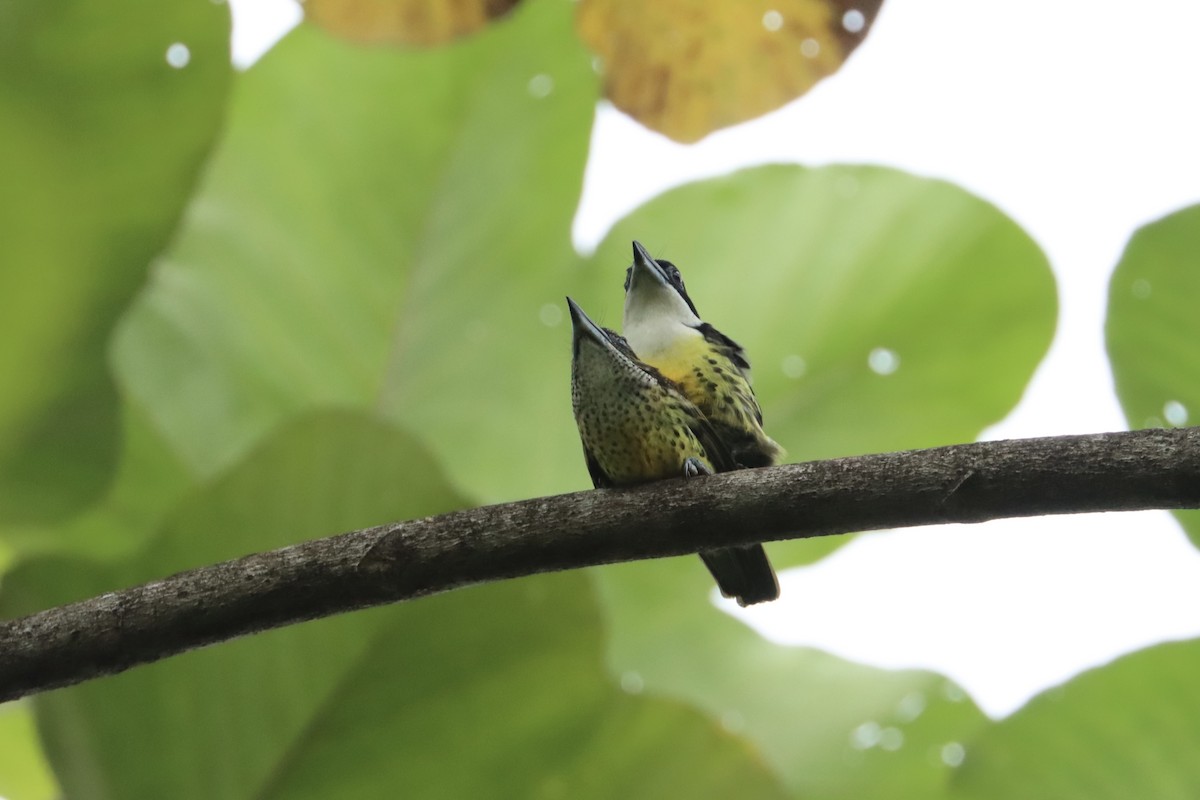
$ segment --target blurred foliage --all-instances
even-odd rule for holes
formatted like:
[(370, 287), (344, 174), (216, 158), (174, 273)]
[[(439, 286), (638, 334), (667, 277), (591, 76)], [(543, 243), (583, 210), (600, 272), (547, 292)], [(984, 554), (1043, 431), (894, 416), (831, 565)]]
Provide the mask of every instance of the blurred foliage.
[(51, 800), (59, 796), (58, 788), (37, 740), (34, 724), (33, 704), (29, 700), (0, 704), (0, 797), (24, 800)]
[(140, 407), (126, 399), (121, 406), (121, 438), (118, 458), (107, 491), (94, 503), (75, 516), (57, 525), (24, 526), (9, 528), (7, 544), (18, 554), (49, 553), (65, 551), (102, 559), (120, 558), (128, 555), (155, 533), (163, 518), (195, 485), (196, 477), (162, 438)]
[[(1194, 205), (1140, 228), (1131, 239), (1111, 279), (1106, 336), (1118, 396), (1132, 428), (1196, 425), (1200, 420), (1200, 319), (1196, 298), (1200, 298), (1200, 205)], [(1175, 512), (1194, 542), (1200, 545), (1200, 512), (1192, 510)]]
[(1183, 800), (1200, 796), (1200, 762), (1194, 757), (1200, 745), (1200, 717), (1195, 712), (1200, 696), (1195, 677), (1200, 660), (1200, 640), (1155, 646), (1122, 658), (1102, 668), (1091, 670), (1037, 697), (1012, 716), (992, 726), (967, 747), (964, 767), (955, 775), (952, 797), (982, 800), (1019, 797), (1030, 800), (1124, 800), (1128, 798)]
[(617, 224), (591, 260), (592, 271), (606, 270), (609, 276), (585, 307), (610, 310), (614, 324), (622, 311), (621, 269), (629, 264), (631, 238), (680, 266), (701, 315), (747, 347), (766, 424), (794, 461), (949, 444), (972, 439), (984, 427), (1000, 420), (1017, 403), (1031, 372), (1052, 339), (1056, 313), (1055, 285), (1047, 260), (1027, 234), (990, 205), (949, 184), (882, 168), (767, 166), (665, 192)]
[[(169, 239), (219, 127), (230, 81), (228, 13), (223, 7), (186, 0), (167, 0), (147, 16), (144, 4), (129, 1), (52, 3), (12, 0), (0, 4), (0, 231), (0, 316), (5, 332), (0, 343), (0, 526), (61, 521), (103, 493), (118, 452), (118, 400), (104, 357), (108, 335), (116, 319), (145, 278), (148, 264)], [(190, 59), (185, 70), (169, 67), (165, 56), (171, 46), (185, 47)]]
[[(836, 71), (867, 34), (884, 0), (757, 0), (734, 3), (676, 0), (648, 3), (637, 0), (577, 0), (577, 34), (595, 55), (595, 70), (603, 75), (603, 95), (619, 108), (649, 128), (681, 142), (695, 142), (713, 131), (755, 118), (805, 94), (816, 82)], [(306, 17), (329, 32), (353, 42), (410, 46), (438, 45), (480, 31), (493, 20), (506, 17), (520, 0), (305, 0)], [(555, 47), (568, 43), (543, 40), (539, 45)], [(555, 36), (573, 36), (560, 30)]]
[(304, 11), (307, 19), (334, 34), (357, 42), (425, 46), (441, 44), (478, 31), (493, 20), (509, 13), (520, 0), (305, 0)]
[(757, 0), (729, 3), (676, 0), (649, 3), (638, 0), (578, 0), (577, 27), (582, 40), (599, 56), (606, 99), (646, 126), (680, 142), (695, 142), (714, 131), (773, 111), (807, 92), (816, 82), (836, 71), (868, 32), (883, 0)]
[[(671, 190), (621, 221), (592, 257), (579, 257), (570, 242), (600, 79), (572, 27), (587, 14), (634, 12), (610, 4), (531, 0), (454, 46), (413, 52), (358, 47), (303, 25), (228, 87), (226, 8), (164, 6), (162, 18), (126, 25), (124, 8), (82, 0), (61, 7), (6, 0), (0, 43), (0, 131), (20, 189), (0, 188), (5, 206), (1, 303), (31, 298), (0, 317), (0, 368), (8, 379), (0, 407), (0, 488), (6, 562), (0, 611), (15, 615), (195, 566), (346, 529), (490, 501), (544, 495), (588, 486), (568, 401), (569, 346), (561, 296), (572, 293), (609, 325), (617, 322), (630, 238), (681, 264), (703, 314), (749, 349), (769, 429), (796, 460), (970, 440), (1014, 405), (1054, 332), (1055, 283), (1036, 244), (1000, 212), (955, 187), (881, 168), (768, 166)], [(990, 724), (954, 684), (929, 672), (880, 670), (765, 641), (708, 602), (712, 584), (695, 557), (507, 582), (252, 636), (0, 709), (0, 791), (13, 800), (73, 797), (285, 797), (464, 796), (913, 797), (1022, 795), (1038, 770), (1062, 770), (1048, 785), (1082, 786), (1085, 760), (1043, 758), (1074, 736), (1074, 718), (1043, 698), (1002, 724)], [(1190, 662), (1190, 644), (1164, 655), (1152, 650), (1077, 679), (1080, 687), (1145, 683), (1147, 716), (1124, 726), (1120, 705), (1106, 706), (1094, 753), (1149, 724), (1153, 701)], [(1119, 765), (1127, 797), (1152, 792), (1155, 770), (1144, 748)], [(809, 562), (837, 544), (833, 541), (774, 544), (778, 566)], [(833, 4), (795, 8), (835, 26), (844, 11)], [(189, 63), (176, 70), (165, 63), (172, 43), (187, 44)], [(54, 779), (45, 772), (29, 719), (31, 705)], [(1158, 311), (1167, 339), (1188, 322)], [(1105, 693), (1080, 689), (1081, 715)], [(782, 5), (780, 37), (798, 35)], [(1121, 323), (1115, 291), (1110, 343)], [(1185, 745), (1191, 729), (1165, 727)]]
[[(421, 433), (459, 487), (481, 500), (510, 499), (577, 488), (583, 471), (568, 399), (565, 329), (548, 331), (539, 314), (549, 305), (556, 313), (580, 277), (569, 229), (580, 192), (594, 103), (594, 78), (579, 44), (566, 35), (569, 9), (543, 3), (453, 48), (414, 53), (359, 49), (305, 26), (295, 31), (241, 79), (232, 99), (228, 128), (173, 246), (120, 328), (113, 353), (119, 382), (192, 469), (205, 477), (227, 467), (288, 416), (321, 406), (364, 408)], [(529, 89), (538, 76), (553, 82), (546, 96)], [(507, 424), (487, 426), (481, 413)]]
[[(813, 649), (775, 645), (703, 600), (697, 588), (706, 586), (707, 574), (697, 558), (619, 564), (594, 572), (611, 626), (609, 660), (615, 675), (653, 692), (681, 699), (702, 708), (751, 739), (797, 797), (929, 797), (944, 782), (947, 767), (936, 755), (946, 742), (964, 739), (986, 723), (986, 719), (957, 686), (940, 676), (922, 671), (888, 671), (854, 664)], [(881, 747), (882, 742), (856, 737), (856, 730), (887, 730), (904, 744), (899, 749)]]

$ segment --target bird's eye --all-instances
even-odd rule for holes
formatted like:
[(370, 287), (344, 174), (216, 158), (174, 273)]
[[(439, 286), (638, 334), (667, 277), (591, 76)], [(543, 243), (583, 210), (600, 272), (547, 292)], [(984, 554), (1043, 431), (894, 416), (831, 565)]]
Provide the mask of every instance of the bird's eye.
[(632, 266), (627, 269), (625, 274), (624, 289), (627, 293), (628, 292), (631, 282), (633, 268)]
[(671, 283), (678, 285), (682, 284), (681, 274), (676, 265), (672, 262), (661, 258), (658, 263), (663, 270), (666, 276)]

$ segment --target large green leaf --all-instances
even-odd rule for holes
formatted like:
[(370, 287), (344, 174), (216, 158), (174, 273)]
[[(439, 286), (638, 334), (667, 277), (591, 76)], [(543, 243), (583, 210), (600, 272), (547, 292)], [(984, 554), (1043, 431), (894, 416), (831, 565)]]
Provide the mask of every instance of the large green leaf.
[[(1130, 241), (1111, 279), (1106, 336), (1118, 396), (1132, 428), (1190, 425), (1200, 422), (1200, 316), (1196, 311), (1200, 302), (1200, 204), (1177, 212), (1138, 230)], [(1194, 542), (1200, 543), (1200, 512), (1176, 512)]]
[[(228, 9), (218, 4), (179, 0), (156, 4), (152, 13), (140, 2), (5, 0), (0, 3), (0, 251), (0, 435), (0, 523), (26, 523), (63, 519), (100, 494), (109, 478), (117, 449), (117, 400), (105, 359), (108, 332), (173, 230), (221, 120), (230, 75)], [(182, 69), (169, 66), (166, 53), (173, 44), (187, 47), (190, 59)]]
[(954, 797), (1089, 800), (1144, 798), (1189, 800), (1200, 795), (1200, 714), (1200, 687), (1195, 679), (1200, 666), (1200, 640), (1156, 646), (1122, 658), (1111, 664), (1088, 672), (1031, 700), (1029, 704), (967, 744), (963, 765), (952, 784)]
[[(741, 343), (749, 354), (768, 432), (788, 450), (788, 460), (797, 461), (967, 442), (1011, 411), (1049, 346), (1056, 323), (1055, 283), (1045, 256), (1026, 233), (994, 207), (952, 185), (883, 168), (844, 166), (808, 169), (797, 166), (768, 166), (682, 187), (654, 199), (619, 223), (596, 251), (591, 268), (606, 275), (603, 289), (583, 299), (605, 319), (620, 319), (622, 270), (631, 262), (630, 241), (635, 238), (682, 268), (690, 294), (704, 318)], [(837, 539), (774, 546), (787, 562), (809, 561), (838, 545)]]
[[(769, 433), (788, 449), (789, 460), (806, 460), (968, 441), (1011, 411), (1048, 347), (1056, 324), (1055, 284), (1045, 256), (1028, 235), (994, 207), (952, 185), (883, 168), (843, 166), (814, 169), (769, 165), (686, 186), (657, 197), (619, 223), (596, 251), (594, 268), (610, 273), (603, 293), (595, 304), (619, 317), (623, 269), (631, 262), (630, 239), (637, 239), (680, 266), (701, 315), (747, 348)], [(870, 355), (882, 347), (898, 360), (877, 353), (873, 370)]]
[(769, 770), (749, 748), (691, 708), (664, 700), (632, 697), (615, 687), (604, 670), (600, 616), (583, 576), (560, 574), (455, 593), (403, 609), (377, 636), (370, 658), (361, 662), (306, 737), (289, 754), (287, 767), (262, 794), (263, 798), (393, 797), (400, 786), (412, 797), (598, 797), (785, 797)]
[[(177, 242), (118, 338), (115, 356), (121, 381), (146, 408), (187, 463), (206, 475), (231, 462), (281, 420), (306, 409), (331, 405), (375, 409), (422, 435), (459, 484), (488, 499), (516, 497), (579, 485), (561, 467), (579, 460), (566, 389), (566, 328), (550, 331), (539, 312), (558, 314), (576, 262), (568, 235), (579, 194), (595, 98), (595, 76), (572, 32), (569, 3), (540, 0), (461, 45), (418, 53), (364, 50), (305, 27), (297, 29), (240, 80), (227, 133)], [(549, 424), (549, 435), (534, 434), (540, 424)]]
[[(745, 746), (694, 711), (668, 702), (625, 697), (605, 675), (600, 618), (586, 580), (580, 574), (508, 582), (295, 626), (227, 643), (37, 698), (42, 733), (65, 793), (74, 798), (396, 797), (663, 796), (669, 788), (689, 797), (781, 796), (768, 772)], [(191, 566), (332, 531), (439, 512), (461, 505), (423, 449), (387, 426), (347, 412), (311, 416), (279, 431), (243, 463), (180, 508), (167, 528), (140, 557), (114, 568), (63, 558), (29, 563), (13, 572), (5, 585), (5, 613), (25, 611)]]
[[(634, 237), (680, 265), (701, 314), (748, 348), (768, 430), (798, 460), (968, 441), (1010, 411), (1049, 344), (1055, 323), (1055, 287), (1045, 257), (1028, 236), (993, 207), (950, 185), (879, 168), (833, 167), (815, 170), (775, 165), (683, 187), (651, 201), (619, 224), (595, 253), (593, 269), (609, 274), (607, 290), (587, 299), (610, 321), (621, 314), (620, 282)], [(705, 602), (711, 582), (697, 559), (677, 559), (597, 570), (612, 628), (611, 663), (617, 674), (636, 674), (649, 690), (685, 698), (720, 717), (732, 712), (792, 786), (805, 796), (862, 797), (889, 786), (889, 796), (924, 796), (942, 784), (946, 768), (939, 749), (969, 735), (986, 720), (972, 704), (947, 701), (942, 677), (922, 672), (889, 672), (851, 665), (817, 651), (771, 645)], [(852, 733), (862, 725), (901, 730), (905, 743), (898, 751), (854, 749)], [(770, 546), (777, 566), (814, 559), (839, 543), (834, 540)], [(884, 347), (900, 360), (893, 372), (872, 370), (869, 356)], [(916, 719), (897, 721), (915, 701), (925, 710)]]

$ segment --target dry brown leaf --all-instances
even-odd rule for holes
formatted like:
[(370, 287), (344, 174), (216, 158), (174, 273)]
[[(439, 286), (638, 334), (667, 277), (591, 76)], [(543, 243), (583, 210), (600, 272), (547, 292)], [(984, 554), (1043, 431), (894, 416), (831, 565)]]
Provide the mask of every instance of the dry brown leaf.
[(868, 31), (883, 0), (579, 0), (575, 22), (581, 38), (601, 59), (607, 97), (618, 107), (651, 128), (681, 142), (693, 142), (713, 131), (768, 113), (801, 95), (823, 77), (835, 72)]
[(305, 14), (308, 19), (337, 36), (357, 42), (425, 46), (442, 44), (472, 33), (486, 26), (491, 20), (504, 16), (518, 4), (521, 0), (305, 0)]

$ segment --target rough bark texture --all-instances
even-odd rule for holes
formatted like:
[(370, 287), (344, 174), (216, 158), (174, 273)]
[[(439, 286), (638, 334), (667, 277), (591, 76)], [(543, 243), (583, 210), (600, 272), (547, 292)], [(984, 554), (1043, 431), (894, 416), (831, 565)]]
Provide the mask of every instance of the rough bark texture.
[(690, 553), (714, 547), (887, 528), (982, 521), (1004, 517), (1200, 506), (1200, 428), (988, 442), (741, 471), (687, 481), (671, 480), (629, 490), (595, 490), (467, 510), (347, 533), (195, 569), (146, 584), (0, 623), (0, 701), (71, 684), (256, 631), (368, 606), (414, 598), (460, 586), (570, 568)]

